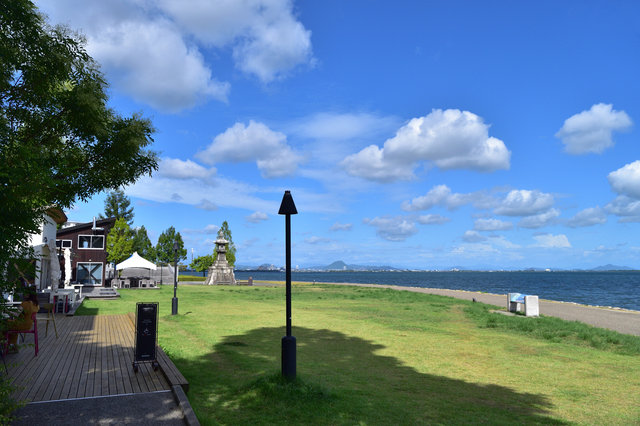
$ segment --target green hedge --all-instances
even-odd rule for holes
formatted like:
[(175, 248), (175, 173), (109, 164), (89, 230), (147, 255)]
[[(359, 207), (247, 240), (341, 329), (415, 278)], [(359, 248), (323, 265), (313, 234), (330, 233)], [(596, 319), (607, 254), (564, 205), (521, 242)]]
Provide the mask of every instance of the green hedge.
[(202, 277), (185, 275), (181, 275), (179, 276), (178, 277), (178, 281), (199, 281), (204, 282), (206, 279), (206, 277)]

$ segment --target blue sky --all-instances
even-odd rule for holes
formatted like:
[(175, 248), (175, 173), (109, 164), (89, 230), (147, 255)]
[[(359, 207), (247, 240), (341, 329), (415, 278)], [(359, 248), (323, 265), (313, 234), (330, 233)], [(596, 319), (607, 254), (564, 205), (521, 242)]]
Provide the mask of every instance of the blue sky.
[[(284, 264), (284, 218), (276, 215), (284, 192), (290, 189), (299, 212), (293, 219), (293, 265), (314, 266), (342, 260), (348, 263), (427, 269), (459, 265), (468, 266), (589, 268), (609, 263), (640, 268), (640, 160), (639, 137), (640, 4), (636, 2), (385, 1), (187, 0), (83, 0), (40, 0), (37, 5), (56, 23), (66, 23), (87, 35), (89, 53), (100, 62), (111, 85), (111, 106), (125, 114), (142, 110), (157, 126), (154, 149), (163, 152), (159, 171), (124, 189), (135, 205), (134, 226), (145, 225), (154, 244), (162, 231), (174, 225), (196, 256), (211, 253), (217, 229), (226, 219), (233, 233), (238, 265)], [(69, 220), (88, 221), (103, 210), (104, 193), (68, 212)]]

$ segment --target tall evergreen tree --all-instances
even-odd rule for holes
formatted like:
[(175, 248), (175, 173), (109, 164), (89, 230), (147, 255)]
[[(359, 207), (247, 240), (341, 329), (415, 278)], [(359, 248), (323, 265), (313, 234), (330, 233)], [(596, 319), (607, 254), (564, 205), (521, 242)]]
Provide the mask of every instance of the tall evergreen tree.
[(178, 253), (178, 261), (185, 260), (187, 257), (187, 251), (184, 247), (184, 243), (179, 232), (176, 232), (174, 227), (172, 226), (162, 232), (158, 239), (155, 249), (157, 261), (171, 264), (175, 261), (175, 256), (173, 248), (174, 244), (174, 241), (177, 241), (179, 246)]
[(130, 227), (133, 225), (133, 221), (134, 215), (132, 206), (130, 206), (131, 202), (130, 198), (125, 195), (123, 190), (119, 189), (110, 192), (104, 202), (105, 216), (99, 215), (101, 219), (113, 217), (119, 219), (123, 217)]
[(107, 259), (108, 261), (116, 264), (122, 262), (130, 257), (133, 252), (133, 234), (125, 219), (121, 218), (116, 220), (115, 224), (110, 230), (107, 236), (107, 244), (106, 249), (108, 254)]
[(234, 243), (233, 243), (231, 231), (226, 220), (222, 224), (221, 229), (224, 237), (228, 242), (225, 247), (226, 249), (226, 258), (231, 267), (235, 266), (236, 256), (236, 248)]
[(149, 238), (146, 230), (144, 226), (142, 226), (134, 231), (133, 242), (133, 251), (138, 253), (142, 257), (152, 262), (156, 261), (155, 249), (152, 244)]

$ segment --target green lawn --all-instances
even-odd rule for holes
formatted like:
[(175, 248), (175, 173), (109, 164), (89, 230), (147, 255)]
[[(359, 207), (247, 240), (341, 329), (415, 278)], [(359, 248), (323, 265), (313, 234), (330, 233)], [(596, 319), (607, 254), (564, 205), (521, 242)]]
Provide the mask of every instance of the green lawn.
[(573, 424), (612, 425), (640, 425), (640, 339), (552, 318), (509, 317), (487, 312), (498, 308), (451, 298), (385, 289), (324, 285), (295, 284), (293, 290), (293, 334), (297, 340), (297, 381), (289, 383), (280, 379), (280, 342), (285, 333), (285, 296), (283, 287), (235, 287), (179, 286), (179, 316), (170, 316), (173, 287), (167, 286), (159, 291), (119, 290), (123, 297), (117, 301), (86, 301), (77, 314), (100, 315), (133, 312), (137, 301), (160, 303), (159, 342), (190, 383), (189, 399), (202, 425), (285, 425), (289, 424), (362, 425), (422, 424), (558, 425)]

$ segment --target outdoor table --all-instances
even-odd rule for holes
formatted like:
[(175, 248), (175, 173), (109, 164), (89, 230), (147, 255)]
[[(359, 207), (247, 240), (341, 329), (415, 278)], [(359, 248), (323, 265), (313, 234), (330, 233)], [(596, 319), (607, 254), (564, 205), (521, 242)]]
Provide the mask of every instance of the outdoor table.
[(59, 291), (50, 293), (50, 303), (54, 303), (54, 311), (57, 312), (58, 310), (58, 303), (60, 300), (64, 300), (63, 307), (63, 312), (66, 313), (68, 312), (70, 301), (73, 306), (73, 299), (75, 295), (75, 290), (57, 290)]

